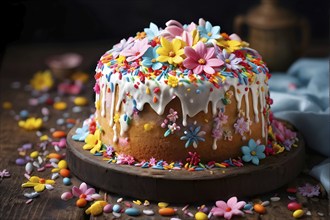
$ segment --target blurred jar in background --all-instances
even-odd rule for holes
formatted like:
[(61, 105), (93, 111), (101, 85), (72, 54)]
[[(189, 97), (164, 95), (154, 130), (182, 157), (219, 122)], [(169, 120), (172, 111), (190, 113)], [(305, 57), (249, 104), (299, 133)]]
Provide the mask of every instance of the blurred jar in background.
[(286, 71), (293, 62), (302, 55), (308, 44), (310, 31), (309, 22), (304, 18), (281, 6), (278, 0), (261, 0), (261, 3), (257, 6), (249, 11), (246, 15), (240, 15), (235, 18), (234, 23), (234, 29), (237, 34), (242, 35), (244, 26), (247, 26), (247, 38), (250, 46), (258, 51), (267, 65), (270, 71)]

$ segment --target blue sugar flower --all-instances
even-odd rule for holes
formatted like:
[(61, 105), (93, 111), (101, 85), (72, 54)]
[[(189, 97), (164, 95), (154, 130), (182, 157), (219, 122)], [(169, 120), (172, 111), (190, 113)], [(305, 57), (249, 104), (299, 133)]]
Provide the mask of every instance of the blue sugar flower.
[(243, 155), (244, 153), (243, 158), (242, 156), (243, 161), (248, 162), (252, 161), (253, 164), (258, 165), (259, 165), (259, 161), (260, 159), (264, 159), (266, 157), (265, 153), (264, 155), (265, 147), (264, 145), (257, 145), (257, 143), (253, 140), (255, 139), (250, 139), (248, 143), (248, 146), (244, 146), (241, 148)]
[(148, 28), (144, 28), (144, 31), (147, 35), (148, 40), (151, 41), (156, 37), (158, 37), (160, 34), (159, 27), (158, 29), (157, 25), (151, 22), (150, 25), (150, 27)]
[(159, 62), (156, 60), (159, 55), (156, 52), (156, 51), (159, 46), (155, 46), (157, 47), (151, 48), (152, 47), (148, 48), (148, 49), (142, 58), (142, 65), (148, 67), (152, 67), (153, 70), (157, 70), (161, 68), (164, 65), (160, 62)]
[(220, 38), (220, 26), (215, 26), (213, 27), (210, 22), (207, 21), (205, 24), (205, 26), (198, 26), (198, 31), (199, 29), (201, 38), (205, 38), (207, 40), (206, 43), (210, 43), (213, 39), (215, 40)]
[(191, 145), (193, 145), (194, 148), (197, 148), (198, 142), (201, 141), (205, 141), (205, 139), (201, 137), (201, 136), (205, 135), (205, 131), (200, 131), (201, 126), (195, 127), (197, 128), (190, 127), (189, 130), (185, 131), (184, 132), (185, 135), (180, 138), (180, 140), (186, 140), (185, 148), (187, 148)]
[(85, 140), (89, 133), (89, 129), (88, 125), (86, 125), (81, 128), (77, 128), (76, 130), (76, 134), (72, 136), (72, 139), (76, 141), (85, 141)]

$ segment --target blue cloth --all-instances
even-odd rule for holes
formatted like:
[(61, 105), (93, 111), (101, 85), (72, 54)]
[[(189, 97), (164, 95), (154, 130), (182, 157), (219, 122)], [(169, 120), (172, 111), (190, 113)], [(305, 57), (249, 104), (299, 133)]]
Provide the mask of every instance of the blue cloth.
[(329, 197), (330, 193), (330, 125), (329, 92), (329, 58), (312, 59), (308, 58), (303, 58), (298, 60), (291, 66), (287, 72), (273, 72), (270, 81), (269, 79), (270, 93), (271, 97), (274, 101), (272, 108), (275, 117), (289, 121), (301, 132), (308, 147), (323, 155), (328, 158), (320, 164), (312, 168), (310, 174), (319, 180), (325, 188)]

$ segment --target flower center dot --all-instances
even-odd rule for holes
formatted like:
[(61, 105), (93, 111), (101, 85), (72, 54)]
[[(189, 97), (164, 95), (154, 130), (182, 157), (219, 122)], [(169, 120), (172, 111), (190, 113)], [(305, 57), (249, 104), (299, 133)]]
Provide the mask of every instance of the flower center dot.
[(87, 197), (86, 194), (82, 194), (78, 197), (80, 198), (84, 198), (85, 199)]
[(156, 59), (154, 57), (151, 61), (152, 63), (156, 62)]
[(172, 51), (169, 52), (169, 57), (174, 57), (175, 55), (176, 54)]
[(201, 58), (198, 60), (198, 62), (199, 64), (204, 65), (206, 63), (205, 59)]
[(232, 209), (229, 207), (227, 207), (226, 210), (226, 212), (230, 212)]
[(230, 63), (230, 59), (225, 59), (226, 64), (227, 63)]
[(256, 155), (256, 152), (255, 151), (251, 151), (251, 155), (254, 156)]
[(40, 177), (39, 183), (44, 184), (46, 182), (45, 179), (41, 178)]
[(209, 37), (213, 35), (211, 34), (213, 33), (209, 32), (207, 34)]

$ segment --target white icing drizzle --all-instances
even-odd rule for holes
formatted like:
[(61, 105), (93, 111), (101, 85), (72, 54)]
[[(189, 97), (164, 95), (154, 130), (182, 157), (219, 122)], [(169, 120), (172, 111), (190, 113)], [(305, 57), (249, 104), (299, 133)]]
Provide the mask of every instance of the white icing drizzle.
[(245, 100), (246, 110), (246, 116), (249, 123), (250, 121), (250, 115), (249, 110), (250, 106), (249, 103), (249, 96), (248, 98), (249, 92), (247, 92), (244, 96)]
[(265, 127), (265, 122), (263, 112), (263, 110), (265, 106), (265, 94), (261, 89), (261, 85), (259, 88), (260, 107), (260, 111), (262, 126), (262, 137), (265, 137), (265, 130), (264, 125)]
[(255, 118), (255, 122), (258, 123), (259, 121), (258, 112), (259, 114), (258, 109), (258, 97), (259, 91), (257, 85), (257, 84), (253, 85), (252, 85), (250, 89), (252, 94), (253, 109)]
[(101, 108), (101, 116), (104, 117), (105, 117), (106, 101), (106, 99), (107, 85), (108, 84), (104, 83), (102, 89), (101, 88), (102, 93)]
[(114, 124), (113, 128), (112, 126), (113, 132), (113, 142), (116, 143), (118, 141), (117, 130), (116, 124)]
[(115, 99), (115, 91), (112, 91), (111, 94), (111, 99), (110, 114), (110, 118), (109, 125), (112, 126), (114, 122), (113, 117), (114, 117), (114, 113)]
[[(111, 100), (109, 115), (110, 120), (109, 124), (113, 127), (114, 134), (113, 141), (117, 143), (118, 139), (116, 129), (116, 125), (113, 121), (114, 114), (121, 109), (121, 114), (119, 122), (120, 126), (120, 136), (123, 136), (129, 128), (129, 124), (127, 122), (127, 118), (133, 118), (134, 108), (140, 111), (142, 111), (145, 104), (149, 104), (154, 111), (159, 115), (163, 114), (166, 106), (175, 96), (180, 100), (182, 109), (182, 125), (187, 127), (187, 116), (193, 117), (201, 111), (208, 112), (208, 106), (211, 101), (211, 106), (213, 117), (217, 115), (219, 109), (224, 107), (222, 100), (225, 96), (225, 92), (232, 86), (234, 87), (234, 95), (237, 102), (237, 110), (241, 111), (241, 103), (244, 95), (246, 107), (245, 111), (248, 122), (250, 121), (250, 114), (249, 93), (251, 90), (253, 110), (255, 117), (255, 121), (259, 122), (259, 116), (258, 105), (260, 102), (260, 107), (262, 126), (262, 136), (265, 137), (265, 120), (262, 112), (266, 104), (265, 99), (265, 95), (266, 91), (261, 92), (261, 85), (256, 84), (248, 85), (238, 84), (238, 78), (227, 78), (225, 85), (219, 88), (214, 88), (210, 82), (205, 81), (197, 87), (193, 84), (185, 84), (172, 88), (165, 83), (163, 77), (159, 80), (145, 79), (145, 83), (140, 83), (136, 89), (136, 83), (131, 80), (131, 75), (119, 77), (119, 74), (112, 74), (109, 83), (105, 75), (111, 71), (110, 67), (104, 65), (103, 74), (99, 81), (102, 95), (101, 108), (101, 116), (105, 118), (105, 107), (107, 87), (107, 83), (111, 84)], [(263, 82), (266, 76), (265, 74), (256, 74), (257, 81)], [(217, 140), (214, 138), (212, 147), (213, 151), (217, 149)], [(118, 99), (115, 104), (116, 92), (118, 92)], [(97, 93), (96, 100), (99, 100), (99, 95)], [(244, 91), (247, 86), (248, 90)], [(155, 93), (155, 89), (159, 91)], [(146, 90), (150, 91), (148, 94)], [(115, 88), (118, 86), (117, 91)], [(239, 88), (240, 92), (237, 92)], [(211, 93), (211, 88), (213, 89)]]
[(218, 139), (213, 138), (213, 140), (212, 149), (215, 150), (217, 149), (217, 142), (216, 144), (217, 140)]

